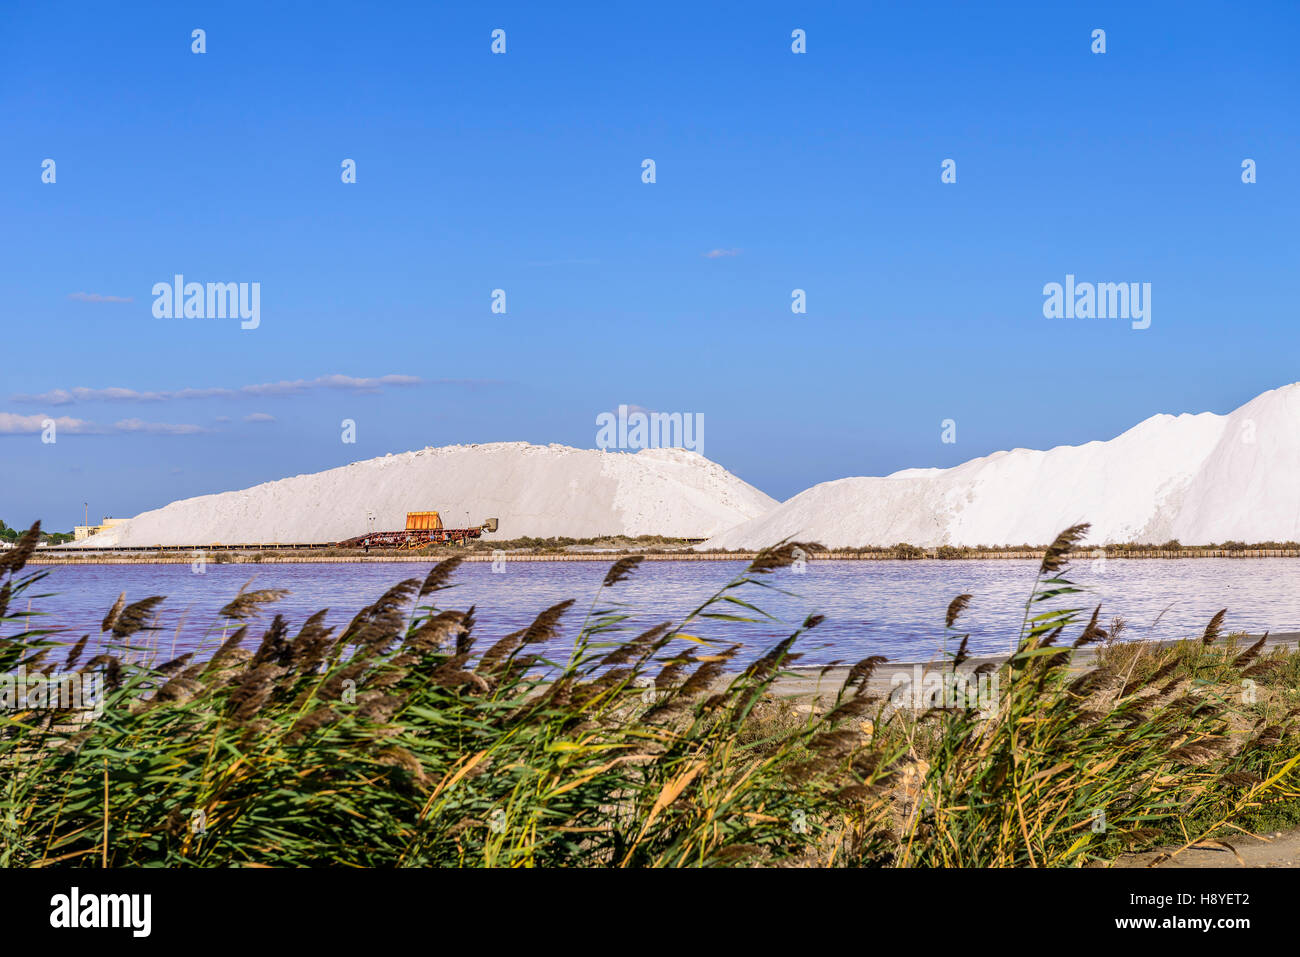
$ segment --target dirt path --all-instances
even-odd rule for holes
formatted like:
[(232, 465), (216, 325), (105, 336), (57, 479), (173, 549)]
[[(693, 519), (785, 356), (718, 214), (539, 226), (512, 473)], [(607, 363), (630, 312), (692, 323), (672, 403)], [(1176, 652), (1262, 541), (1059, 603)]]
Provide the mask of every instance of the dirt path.
[(1219, 839), (1220, 846), (1194, 847), (1180, 851), (1175, 847), (1125, 855), (1115, 862), (1114, 866), (1124, 868), (1289, 868), (1300, 867), (1300, 829), (1282, 832), (1272, 832), (1258, 836), (1239, 834), (1232, 836), (1225, 835)]

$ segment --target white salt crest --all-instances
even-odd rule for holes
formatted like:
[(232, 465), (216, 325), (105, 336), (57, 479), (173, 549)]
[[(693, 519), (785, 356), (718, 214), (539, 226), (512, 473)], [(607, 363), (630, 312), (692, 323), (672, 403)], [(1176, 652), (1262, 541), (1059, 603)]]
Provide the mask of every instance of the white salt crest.
[(613, 534), (705, 538), (770, 510), (777, 502), (697, 453), (679, 449), (649, 449), (632, 454), (513, 442), (434, 448), (380, 457), (317, 473), (297, 476), (240, 490), (185, 499), (139, 515), (82, 543), (88, 546), (334, 542), (368, 532), (367, 512), (375, 514), (375, 531), (403, 529), (407, 511), (438, 510), (447, 528), (477, 525), (490, 516), (500, 519), (496, 539), (563, 536), (585, 538)]
[(1072, 523), (1091, 522), (1090, 543), (1162, 543), (1174, 538), (1187, 545), (1243, 541), (1300, 541), (1300, 386), (1300, 382), (1264, 393), (1228, 415), (1156, 415), (1110, 441), (1038, 451), (1022, 449), (992, 454), (949, 469), (909, 469), (884, 477), (849, 478), (823, 483), (800, 493), (768, 513), (716, 536), (700, 547), (753, 549), (789, 538), (838, 547), (885, 546), (906, 542), (924, 546), (1046, 544)]

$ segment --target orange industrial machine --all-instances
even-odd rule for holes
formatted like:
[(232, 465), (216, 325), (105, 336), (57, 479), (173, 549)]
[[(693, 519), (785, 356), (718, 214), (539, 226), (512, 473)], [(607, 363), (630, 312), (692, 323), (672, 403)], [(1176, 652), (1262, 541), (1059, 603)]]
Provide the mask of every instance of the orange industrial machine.
[(405, 529), (400, 531), (374, 531), (334, 544), (337, 548), (394, 548), (419, 549), (438, 542), (465, 545), (469, 539), (479, 538), (484, 532), (492, 533), (498, 530), (498, 520), (494, 517), (485, 519), (481, 525), (467, 528), (448, 528), (444, 526), (438, 511), (416, 511), (406, 513)]
[(427, 531), (443, 529), (443, 524), (438, 511), (418, 511), (406, 513), (406, 531)]

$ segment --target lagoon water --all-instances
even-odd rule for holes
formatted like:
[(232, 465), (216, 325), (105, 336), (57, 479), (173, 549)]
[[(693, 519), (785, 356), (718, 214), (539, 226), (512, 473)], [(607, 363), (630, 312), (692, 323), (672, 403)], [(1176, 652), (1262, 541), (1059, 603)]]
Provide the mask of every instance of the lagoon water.
[[(928, 660), (942, 648), (944, 611), (952, 597), (964, 591), (975, 596), (962, 620), (975, 653), (996, 653), (1010, 648), (1038, 567), (1036, 561), (974, 560), (970, 561), (815, 561), (800, 575), (787, 568), (762, 578), (771, 588), (747, 586), (738, 594), (780, 620), (751, 624), (702, 622), (690, 633), (745, 642), (741, 660), (759, 655), (810, 613), (823, 614), (826, 621), (800, 641), (803, 666), (881, 654), (900, 661)], [(219, 633), (210, 631), (217, 612), (250, 577), (252, 589), (286, 588), (291, 594), (270, 608), (285, 615), (293, 629), (319, 608), (330, 608), (327, 623), (339, 627), (396, 581), (424, 576), (433, 563), (360, 563), (352, 564), (209, 564), (201, 575), (186, 565), (50, 565), (32, 607), (46, 613), (39, 624), (70, 640), (98, 632), (101, 619), (122, 590), (130, 602), (152, 595), (166, 595), (151, 641), (163, 657), (211, 645)], [(1229, 630), (1300, 632), (1300, 559), (1109, 560), (1103, 562), (1081, 561), (1067, 574), (1088, 593), (1073, 597), (1070, 607), (1102, 605), (1103, 622), (1117, 615), (1129, 621), (1127, 637), (1167, 639), (1197, 635), (1216, 610), (1227, 606)], [(632, 628), (680, 618), (746, 568), (744, 562), (644, 562), (631, 578), (610, 589), (599, 588), (608, 566), (602, 562), (509, 563), (497, 574), (489, 563), (467, 563), (456, 573), (454, 590), (439, 592), (440, 607), (462, 609), (475, 604), (480, 651), (495, 638), (526, 625), (545, 607), (567, 598), (577, 598), (562, 634), (570, 640), (599, 591), (602, 606), (612, 599), (627, 604)], [(257, 637), (272, 615), (264, 613), (249, 630)], [(564, 640), (545, 649), (553, 654), (563, 651)], [(745, 613), (735, 606), (717, 610)]]

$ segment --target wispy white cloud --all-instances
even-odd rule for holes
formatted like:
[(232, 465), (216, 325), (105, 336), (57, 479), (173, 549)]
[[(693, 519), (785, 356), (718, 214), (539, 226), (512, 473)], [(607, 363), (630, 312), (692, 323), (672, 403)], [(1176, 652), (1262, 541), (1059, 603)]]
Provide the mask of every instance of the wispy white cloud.
[(68, 298), (72, 300), (95, 303), (130, 303), (134, 301), (133, 297), (122, 297), (93, 293), (77, 292), (69, 294)]
[(374, 377), (358, 377), (336, 374), (309, 379), (287, 380), (234, 387), (206, 387), (171, 390), (143, 390), (121, 387), (90, 388), (86, 387), (58, 388), (39, 394), (19, 394), (12, 396), (12, 401), (27, 404), (66, 405), (78, 402), (159, 402), (189, 399), (293, 396), (324, 389), (350, 392), (354, 394), (379, 394), (387, 387), (405, 387), (436, 384), (473, 385), (491, 384), (486, 380), (425, 379), (418, 376), (395, 374)]
[(740, 255), (741, 249), (732, 249), (716, 248), (703, 254), (704, 258), (713, 259), (728, 257), (732, 257)]
[(336, 374), (318, 377), (310, 380), (296, 380), (245, 386), (237, 390), (241, 395), (295, 395), (322, 388), (372, 394), (380, 392), (384, 386), (410, 386), (422, 384), (425, 380), (415, 376), (393, 374), (377, 377), (356, 377)]
[(0, 435), (30, 435), (42, 433), (47, 429), (50, 422), (54, 423), (56, 437), (61, 434), (74, 435), (92, 435), (138, 433), (178, 435), (203, 433), (209, 430), (197, 424), (149, 422), (138, 419), (125, 419), (106, 425), (83, 419), (65, 416), (27, 415), (0, 412)]
[[(0, 435), (11, 435), (37, 434), (48, 428), (47, 424), (51, 417), (44, 415), (33, 415), (25, 416), (0, 411)], [(57, 432), (64, 432), (70, 434), (86, 434), (101, 431), (95, 424), (85, 420), (64, 416), (52, 418)]]
[(210, 430), (195, 424), (176, 424), (144, 421), (134, 418), (117, 421), (113, 425), (109, 431), (123, 433), (140, 433), (180, 435), (204, 433)]
[(259, 412), (252, 413), (244, 417), (243, 421), (247, 423), (267, 423), (275, 421), (275, 417), (267, 413)]

